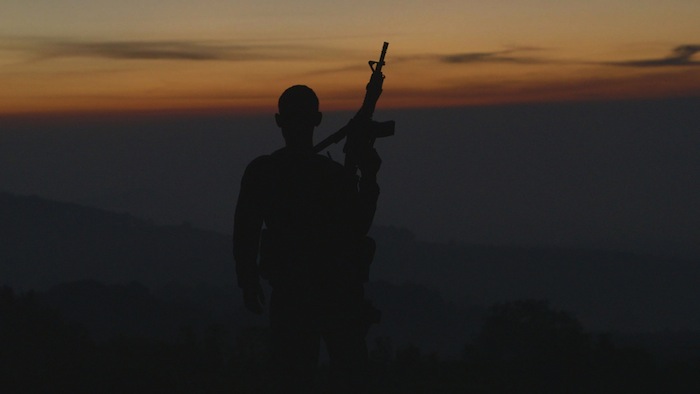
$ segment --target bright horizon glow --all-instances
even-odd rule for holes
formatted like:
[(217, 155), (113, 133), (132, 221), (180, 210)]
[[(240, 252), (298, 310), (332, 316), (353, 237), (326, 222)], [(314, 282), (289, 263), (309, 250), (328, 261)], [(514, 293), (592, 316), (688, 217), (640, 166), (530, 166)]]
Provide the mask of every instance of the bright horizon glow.
[(358, 109), (370, 71), (366, 61), (377, 59), (383, 41), (390, 42), (381, 108), (401, 108), (698, 96), (700, 90), (700, 2), (693, 0), (587, 1), (566, 0), (554, 3), (537, 0), (480, 2), (472, 1), (445, 1), (429, 3), (413, 1), (363, 1), (338, 4), (313, 0), (236, 4), (222, 0), (184, 1), (131, 0), (118, 2), (71, 0), (59, 2), (42, 1), (28, 2), (14, 1), (2, 7), (0, 27), (0, 114), (23, 114), (138, 111), (225, 111), (244, 114), (274, 111), (278, 95), (291, 84), (307, 84), (319, 94), (323, 111)]

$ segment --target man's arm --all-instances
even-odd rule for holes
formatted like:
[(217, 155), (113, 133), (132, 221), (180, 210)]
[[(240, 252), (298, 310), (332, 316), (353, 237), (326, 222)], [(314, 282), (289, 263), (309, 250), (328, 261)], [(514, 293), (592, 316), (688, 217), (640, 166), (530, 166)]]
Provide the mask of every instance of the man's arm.
[(234, 220), (233, 235), (233, 254), (235, 262), (238, 286), (243, 290), (244, 301), (247, 309), (255, 313), (261, 313), (264, 302), (264, 296), (260, 285), (257, 261), (259, 249), (260, 237), (263, 220), (262, 214), (259, 204), (257, 189), (259, 178), (256, 174), (257, 165), (258, 161), (254, 161), (247, 167), (242, 179)]

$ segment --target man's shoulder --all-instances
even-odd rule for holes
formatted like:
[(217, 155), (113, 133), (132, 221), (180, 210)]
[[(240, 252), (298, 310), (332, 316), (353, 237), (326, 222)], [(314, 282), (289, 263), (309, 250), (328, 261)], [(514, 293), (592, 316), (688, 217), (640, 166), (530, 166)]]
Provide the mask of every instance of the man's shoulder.
[(265, 173), (273, 170), (273, 166), (274, 164), (271, 155), (263, 155), (257, 157), (250, 162), (247, 166), (245, 170), (244, 178), (255, 178)]
[(268, 154), (267, 155), (263, 155), (259, 156), (254, 159), (249, 163), (248, 167), (254, 167), (264, 165), (272, 161), (272, 156)]

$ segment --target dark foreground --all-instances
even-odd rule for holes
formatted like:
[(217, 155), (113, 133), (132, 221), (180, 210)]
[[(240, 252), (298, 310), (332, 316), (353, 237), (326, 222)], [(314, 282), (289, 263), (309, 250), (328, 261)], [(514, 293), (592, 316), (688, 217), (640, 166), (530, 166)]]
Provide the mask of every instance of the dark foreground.
[[(609, 335), (593, 335), (584, 331), (576, 320), (566, 313), (552, 310), (545, 302), (523, 301), (494, 306), (486, 312), (479, 333), (464, 346), (461, 357), (446, 360), (412, 346), (393, 347), (390, 337), (377, 337), (371, 345), (371, 393), (610, 393), (616, 392), (653, 393), (700, 393), (700, 351), (691, 351), (666, 358), (640, 346), (620, 345)], [(82, 326), (67, 323), (57, 311), (48, 306), (33, 293), (17, 294), (6, 287), (0, 290), (0, 377), (4, 393), (44, 393), (48, 392), (101, 393), (220, 393), (258, 393), (268, 391), (266, 329), (252, 327), (232, 333), (225, 326), (213, 324), (203, 330), (183, 325), (176, 339), (168, 340), (124, 334), (96, 341)], [(327, 375), (324, 365), (319, 368), (317, 388), (320, 392)]]

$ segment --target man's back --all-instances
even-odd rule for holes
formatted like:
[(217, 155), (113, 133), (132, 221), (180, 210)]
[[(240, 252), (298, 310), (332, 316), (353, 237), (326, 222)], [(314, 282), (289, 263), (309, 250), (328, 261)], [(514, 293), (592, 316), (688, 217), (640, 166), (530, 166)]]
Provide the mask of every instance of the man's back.
[(348, 177), (341, 165), (325, 157), (311, 152), (283, 148), (270, 155), (259, 157), (250, 164), (246, 171), (241, 186), (243, 202), (239, 199), (236, 219), (246, 223), (244, 216), (260, 216), (267, 227), (263, 234), (261, 255), (261, 274), (275, 284), (284, 281), (306, 282), (328, 280), (328, 270), (343, 248), (343, 243), (352, 237), (352, 214), (356, 191), (353, 179)]

